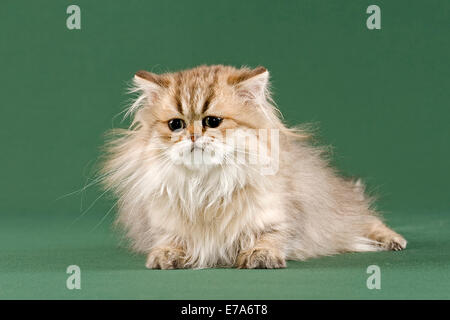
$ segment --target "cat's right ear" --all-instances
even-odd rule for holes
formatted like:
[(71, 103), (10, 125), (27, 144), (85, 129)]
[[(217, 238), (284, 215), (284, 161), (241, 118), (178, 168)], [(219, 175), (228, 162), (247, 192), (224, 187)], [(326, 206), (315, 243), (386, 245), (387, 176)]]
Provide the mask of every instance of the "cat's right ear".
[(139, 93), (139, 96), (135, 99), (133, 103), (127, 111), (126, 116), (134, 114), (138, 110), (142, 107), (147, 105), (151, 105), (157, 98), (163, 89), (169, 86), (169, 80), (163, 76), (154, 74), (143, 70), (136, 73), (133, 79), (133, 85), (128, 92), (133, 93)]
[(137, 106), (145, 102), (148, 104), (150, 104), (156, 100), (161, 93), (164, 88), (168, 88), (170, 83), (169, 79), (163, 75), (159, 75), (146, 71), (141, 70), (136, 73), (133, 80), (134, 84), (131, 90), (131, 93), (137, 92), (140, 93), (140, 98), (137, 99), (135, 104), (133, 104), (133, 108), (137, 108)]
[(137, 87), (143, 90), (156, 90), (169, 87), (169, 83), (168, 79), (164, 77), (144, 70), (137, 71), (134, 77), (134, 82), (136, 86)]

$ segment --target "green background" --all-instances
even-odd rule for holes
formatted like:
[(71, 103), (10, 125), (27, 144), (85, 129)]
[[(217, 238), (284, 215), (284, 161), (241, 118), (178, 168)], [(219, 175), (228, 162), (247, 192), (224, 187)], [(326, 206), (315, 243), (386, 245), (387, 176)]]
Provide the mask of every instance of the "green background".
[[(337, 299), (450, 298), (449, 168), (450, 72), (450, 1), (445, 1), (161, 1), (3, 1), (0, 5), (1, 170), (0, 187), (0, 298), (96, 299), (101, 298), (175, 299), (186, 298)], [(160, 72), (189, 68), (200, 64), (263, 65), (271, 72), (275, 100), (289, 124), (312, 122), (320, 128), (317, 133), (320, 142), (334, 146), (334, 164), (345, 174), (362, 177), (379, 199), (378, 204), (389, 224), (409, 240), (407, 251), (352, 254), (289, 263), (286, 270), (145, 270), (145, 257), (128, 253), (110, 224), (115, 213), (106, 214), (114, 202), (95, 185), (77, 193), (92, 177), (104, 133), (108, 128), (128, 125), (118, 115), (128, 103), (126, 88), (135, 71), (142, 69)], [(67, 30), (66, 9), (70, 3), (81, 6), (82, 30)], [(368, 30), (366, 9), (371, 3), (381, 6), (382, 30)], [(80, 266), (82, 274), (81, 290), (68, 290), (66, 268), (73, 264)], [(368, 290), (366, 268), (373, 263), (381, 267), (381, 290)]]

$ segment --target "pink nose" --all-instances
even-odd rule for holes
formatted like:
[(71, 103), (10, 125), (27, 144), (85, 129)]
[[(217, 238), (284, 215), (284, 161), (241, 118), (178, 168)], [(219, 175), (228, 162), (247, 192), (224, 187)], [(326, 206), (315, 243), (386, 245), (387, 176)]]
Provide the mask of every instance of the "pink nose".
[(191, 134), (190, 137), (192, 142), (195, 142), (197, 138), (198, 140), (199, 136), (200, 135), (195, 134)]

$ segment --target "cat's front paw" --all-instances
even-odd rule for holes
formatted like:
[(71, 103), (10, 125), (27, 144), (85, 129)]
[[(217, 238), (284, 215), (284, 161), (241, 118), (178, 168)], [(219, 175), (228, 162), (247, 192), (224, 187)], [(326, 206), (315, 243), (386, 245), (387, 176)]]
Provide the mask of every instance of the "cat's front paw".
[(395, 234), (391, 237), (382, 240), (384, 240), (382, 246), (387, 250), (399, 251), (405, 249), (407, 244), (407, 241), (401, 236), (397, 234)]
[(240, 253), (237, 259), (237, 264), (236, 264), (238, 268), (251, 269), (260, 268), (264, 269), (285, 268), (286, 264), (285, 258), (279, 250), (274, 248), (252, 248), (254, 249), (247, 250)]
[(146, 267), (150, 269), (175, 269), (184, 268), (185, 264), (184, 250), (170, 247), (165, 247), (163, 248), (155, 248), (148, 254), (147, 258)]

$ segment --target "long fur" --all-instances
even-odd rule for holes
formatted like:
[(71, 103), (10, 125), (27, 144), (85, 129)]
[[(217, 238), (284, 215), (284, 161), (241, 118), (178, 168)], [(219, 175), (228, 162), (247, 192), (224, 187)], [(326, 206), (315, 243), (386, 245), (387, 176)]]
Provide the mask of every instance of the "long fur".
[[(179, 248), (183, 253), (183, 267), (201, 268), (219, 266), (235, 266), (241, 253), (266, 244), (276, 247), (282, 259), (302, 260), (313, 257), (351, 251), (375, 251), (388, 248), (382, 244), (399, 235), (392, 231), (390, 239), (379, 238), (377, 229), (388, 230), (371, 206), (371, 199), (365, 195), (361, 181), (354, 182), (341, 177), (330, 167), (322, 149), (311, 145), (306, 131), (286, 127), (282, 122), (270, 96), (267, 71), (219, 66), (204, 66), (176, 73), (161, 75), (158, 83), (153, 82), (156, 75), (148, 76), (142, 73), (136, 77), (132, 91), (140, 94), (127, 112), (133, 119), (133, 125), (128, 129), (113, 131), (108, 146), (102, 174), (106, 188), (112, 190), (117, 197), (118, 211), (118, 223), (123, 226), (136, 251), (150, 254), (159, 248)], [(261, 165), (240, 161), (235, 154), (249, 151), (237, 149), (207, 130), (204, 134), (204, 145), (219, 152), (217, 164), (193, 167), (185, 163), (174, 163), (172, 155), (191, 143), (187, 136), (175, 142), (168, 139), (167, 120), (177, 114), (177, 105), (183, 109), (183, 116), (200, 119), (207, 99), (210, 114), (216, 113), (228, 120), (222, 125), (234, 129), (275, 129), (279, 131), (279, 161), (277, 172), (271, 175), (261, 175)]]

